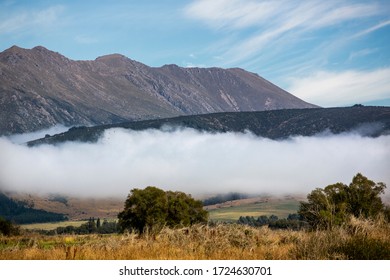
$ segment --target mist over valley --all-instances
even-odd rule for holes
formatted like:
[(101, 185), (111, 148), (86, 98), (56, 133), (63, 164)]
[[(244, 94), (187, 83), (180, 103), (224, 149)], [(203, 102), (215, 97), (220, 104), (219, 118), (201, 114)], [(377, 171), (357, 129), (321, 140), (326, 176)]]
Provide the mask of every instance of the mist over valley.
[(46, 144), (32, 147), (15, 143), (4, 137), (0, 139), (1, 158), (0, 184), (2, 190), (42, 194), (55, 193), (85, 197), (125, 197), (132, 188), (141, 188), (152, 185), (168, 190), (177, 190), (197, 195), (224, 193), (237, 191), (254, 194), (273, 194), (306, 193), (316, 187), (322, 187), (335, 182), (347, 182), (356, 172), (361, 172), (374, 179), (388, 184), (390, 180), (388, 169), (390, 165), (390, 135), (375, 137), (363, 136), (356, 131), (336, 135), (328, 132), (312, 136), (294, 136), (281, 140), (276, 140), (260, 137), (250, 132), (241, 133), (233, 132), (220, 133), (204, 132), (188, 128), (165, 130), (150, 129), (137, 131), (120, 128), (106, 129), (96, 143), (74, 141), (50, 145)]

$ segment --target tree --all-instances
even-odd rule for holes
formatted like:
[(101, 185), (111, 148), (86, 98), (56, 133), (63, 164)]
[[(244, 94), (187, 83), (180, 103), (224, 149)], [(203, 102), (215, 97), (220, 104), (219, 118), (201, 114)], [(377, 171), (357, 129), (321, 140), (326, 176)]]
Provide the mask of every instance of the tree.
[(96, 222), (96, 227), (98, 230), (101, 226), (101, 222), (99, 217)]
[(19, 227), (13, 224), (9, 221), (5, 219), (0, 216), (0, 235), (2, 234), (7, 236), (14, 235), (18, 235), (19, 233)]
[(95, 233), (97, 228), (96, 226), (95, 219), (94, 217), (90, 217), (88, 222), (87, 225), (88, 229), (88, 233)]
[(381, 212), (384, 211), (384, 205), (382, 202), (380, 195), (383, 194), (386, 186), (383, 182), (376, 183), (363, 176), (362, 174), (358, 173), (353, 179), (351, 183), (347, 189), (347, 193), (349, 205), (349, 210), (355, 217), (362, 216), (365, 218), (374, 217)]
[(338, 226), (346, 222), (349, 216), (369, 218), (374, 217), (385, 210), (380, 196), (386, 187), (384, 183), (375, 183), (359, 173), (353, 177), (352, 182), (348, 185), (337, 183), (323, 188), (317, 188), (307, 195), (308, 202), (301, 202), (298, 214), (312, 227), (318, 229), (331, 229), (335, 226)]
[(141, 233), (148, 231), (154, 233), (159, 232), (164, 225), (171, 227), (182, 226), (186, 226), (207, 221), (207, 211), (203, 210), (203, 206), (201, 202), (193, 199), (191, 196), (181, 192), (164, 191), (155, 187), (150, 186), (144, 189), (133, 189), (128, 196), (125, 205), (124, 210), (118, 214), (119, 222), (119, 226), (123, 229), (134, 230)]

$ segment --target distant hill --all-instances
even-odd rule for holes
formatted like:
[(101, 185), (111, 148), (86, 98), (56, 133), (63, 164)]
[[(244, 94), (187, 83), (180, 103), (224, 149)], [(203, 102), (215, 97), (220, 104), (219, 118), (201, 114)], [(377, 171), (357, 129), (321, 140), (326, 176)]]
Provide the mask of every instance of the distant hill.
[(25, 49), (14, 46), (0, 53), (0, 135), (29, 132), (60, 124), (68, 126), (81, 125), (96, 125), (117, 123), (127, 121), (163, 118), (176, 116), (223, 112), (254, 111), (294, 108), (313, 108), (317, 106), (305, 102), (257, 75), (238, 68), (229, 69), (213, 68), (184, 68), (173, 65), (166, 65), (157, 68), (148, 66), (118, 54), (106, 55), (91, 61), (75, 61), (40, 46), (32, 49)]
[(90, 198), (71, 196), (67, 196), (56, 194), (40, 194), (17, 192), (13, 192), (7, 196), (18, 202), (22, 201), (30, 205), (35, 209), (41, 209), (46, 211), (60, 214), (61, 216), (65, 216), (70, 220), (87, 220), (91, 217), (105, 219), (116, 219), (119, 212), (123, 210), (125, 198), (114, 198), (110, 197), (100, 198)]
[(24, 224), (39, 223), (50, 222), (63, 221), (67, 219), (63, 214), (60, 214), (38, 209), (33, 209), (32, 206), (20, 201), (17, 201), (0, 192), (0, 216), (6, 219), (14, 222), (18, 224)]
[(98, 139), (106, 129), (115, 128), (121, 128), (135, 130), (153, 129), (186, 127), (202, 131), (217, 132), (241, 132), (250, 131), (259, 136), (274, 139), (281, 139), (299, 135), (304, 136), (310, 136), (327, 131), (332, 133), (337, 134), (354, 130), (364, 135), (373, 137), (386, 134), (390, 134), (390, 107), (356, 106), (351, 107), (335, 108), (293, 109), (278, 110), (255, 112), (219, 113), (191, 116), (185, 116), (163, 119), (141, 121), (91, 127), (75, 127), (66, 132), (34, 141), (28, 143), (29, 145), (50, 144), (54, 144), (69, 141), (93, 142), (98, 140)]

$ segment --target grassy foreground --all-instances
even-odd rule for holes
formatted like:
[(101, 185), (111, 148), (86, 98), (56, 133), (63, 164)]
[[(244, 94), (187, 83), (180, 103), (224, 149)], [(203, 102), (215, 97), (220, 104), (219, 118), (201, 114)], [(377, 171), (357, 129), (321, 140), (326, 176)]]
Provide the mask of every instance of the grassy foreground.
[(127, 259), (148, 260), (146, 259), (177, 260), (181, 259), (192, 260), (214, 259), (218, 260), (229, 259), (269, 259), (273, 260), (286, 259), (390, 259), (390, 228), (389, 224), (380, 219), (373, 221), (352, 218), (350, 222), (343, 227), (330, 231), (299, 231), (271, 230), (267, 227), (255, 228), (233, 224), (228, 225), (222, 224), (215, 226), (194, 226), (182, 229), (164, 229), (158, 236), (145, 235), (141, 237), (133, 233), (118, 235), (65, 235), (57, 236), (27, 235), (8, 237), (0, 236), (0, 259), (33, 260), (62, 260), (69, 259), (106, 260)]

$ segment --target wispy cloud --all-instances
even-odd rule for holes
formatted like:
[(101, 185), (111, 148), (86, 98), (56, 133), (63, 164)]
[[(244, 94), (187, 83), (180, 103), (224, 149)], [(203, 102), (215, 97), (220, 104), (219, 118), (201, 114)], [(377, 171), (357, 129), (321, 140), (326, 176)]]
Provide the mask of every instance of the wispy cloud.
[(357, 51), (355, 51), (351, 52), (350, 57), (349, 55), (349, 60), (352, 60), (357, 58), (364, 57), (368, 55), (372, 54), (378, 51), (378, 49), (376, 48), (372, 49), (364, 49)]
[(77, 35), (74, 39), (77, 43), (82, 44), (93, 44), (98, 42), (98, 40), (96, 38), (88, 36), (82, 35)]
[(390, 99), (390, 67), (377, 70), (369, 71), (354, 71), (334, 72), (320, 71), (308, 76), (299, 78), (293, 78), (288, 91), (305, 100), (325, 107), (332, 106), (352, 105), (356, 103), (362, 103), (375, 100), (379, 100)]
[(216, 0), (212, 1), (202, 0), (195, 1), (186, 7), (185, 14), (189, 17), (201, 20), (202, 21), (214, 28), (218, 28), (239, 29), (251, 26), (256, 25), (269, 19), (280, 9), (282, 3), (276, 1), (272, 2), (243, 1), (235, 0), (228, 1), (226, 0)]
[(352, 38), (356, 38), (361, 37), (368, 34), (373, 32), (377, 30), (385, 27), (389, 25), (390, 25), (390, 20), (388, 20), (383, 22), (382, 22), (374, 26), (364, 30), (352, 36)]
[(380, 7), (374, 3), (353, 3), (346, 1), (302, 1), (298, 2), (294, 1), (238, 1), (220, 0), (214, 1), (200, 0), (194, 2), (186, 7), (185, 14), (191, 18), (202, 21), (213, 28), (224, 29), (231, 33), (238, 32), (242, 33), (246, 31), (246, 35), (242, 36), (240, 42), (226, 47), (222, 55), (225, 59), (227, 64), (237, 64), (261, 54), (263, 50), (273, 46), (275, 41), (284, 46), (284, 50), (291, 44), (293, 39), (300, 40), (312, 31), (338, 25), (347, 21), (358, 20), (376, 15), (381, 13)]
[(1, 20), (0, 27), (0, 34), (11, 33), (20, 31), (25, 29), (40, 28), (45, 28), (50, 27), (58, 20), (65, 9), (64, 6), (57, 5), (38, 10), (34, 10), (18, 12), (7, 15)]

